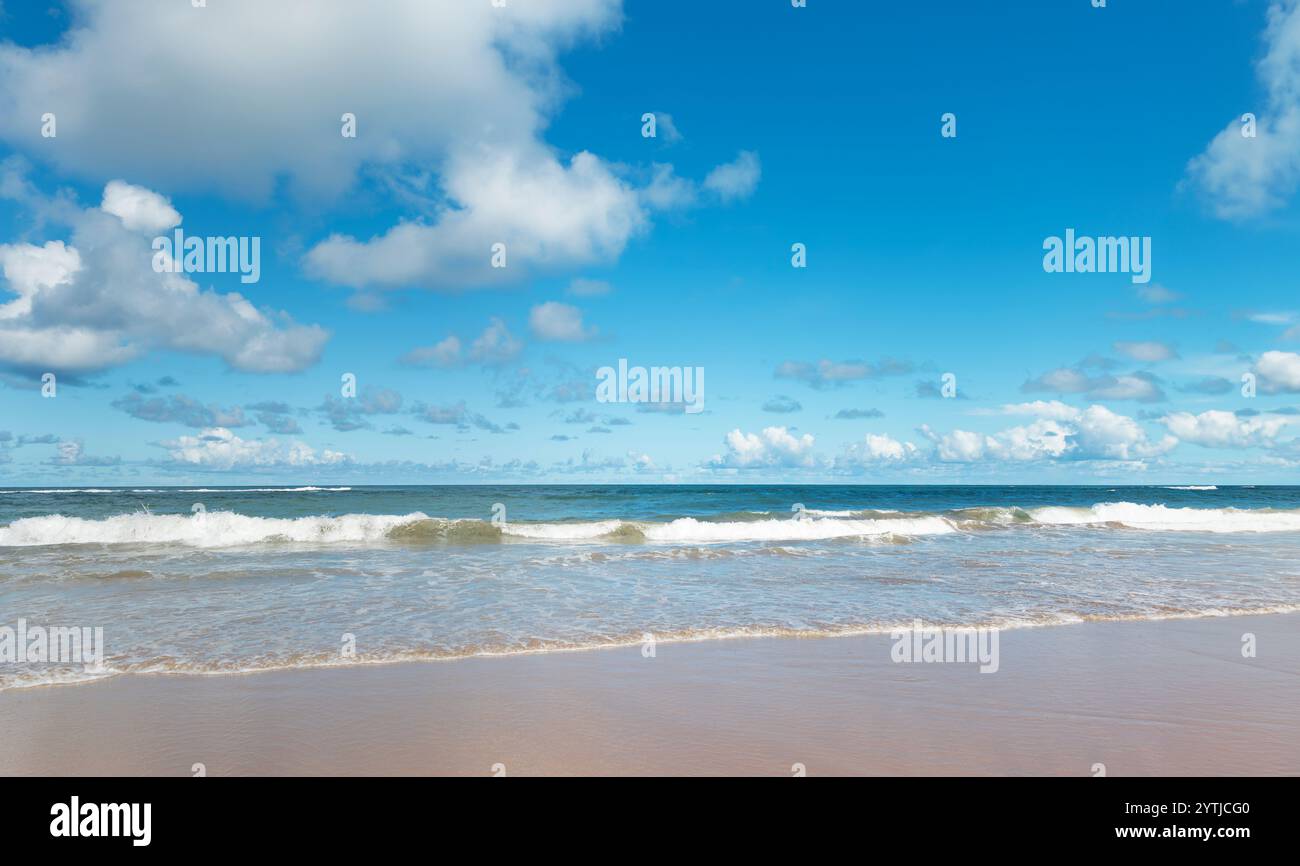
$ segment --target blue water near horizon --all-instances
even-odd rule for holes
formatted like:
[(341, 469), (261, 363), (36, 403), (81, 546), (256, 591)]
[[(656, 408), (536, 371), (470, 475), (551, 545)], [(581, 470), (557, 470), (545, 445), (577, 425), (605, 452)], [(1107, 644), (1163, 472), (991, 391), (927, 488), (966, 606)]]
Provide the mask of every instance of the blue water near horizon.
[[(0, 489), (0, 628), (24, 621), (49, 626), (104, 627), (107, 671), (213, 673), (625, 645), (652, 635), (663, 641), (766, 635), (830, 635), (882, 630), (913, 623), (1008, 627), (1300, 610), (1300, 486), (1144, 486), (736, 485), (469, 485), (290, 488), (271, 486)], [(0, 688), (93, 678), (75, 665), (47, 663), (0, 664)], [(356, 653), (342, 650), (351, 634)]]

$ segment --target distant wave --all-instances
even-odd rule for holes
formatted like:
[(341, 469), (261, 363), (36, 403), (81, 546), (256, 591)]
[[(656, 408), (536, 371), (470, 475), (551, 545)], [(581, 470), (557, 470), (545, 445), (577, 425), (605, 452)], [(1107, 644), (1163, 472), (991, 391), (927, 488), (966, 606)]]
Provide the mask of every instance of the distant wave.
[(63, 488), (0, 490), (0, 494), (42, 494), (46, 495), (67, 494), (84, 494), (137, 493), (167, 494), (172, 493), (263, 493), (286, 492), (350, 492), (352, 487), (329, 487), (304, 486), (300, 487), (218, 488), (132, 488), (128, 490), (103, 488)]
[(1171, 486), (1164, 488), (1167, 489), (1174, 490), (1197, 491), (1214, 491), (1219, 489), (1216, 485), (1187, 485), (1185, 486)]
[(132, 513), (97, 519), (52, 515), (24, 518), (0, 528), (0, 548), (80, 544), (147, 544), (218, 548), (267, 543), (333, 544), (415, 544), (437, 542), (481, 543), (508, 540), (563, 543), (616, 542), (663, 544), (693, 544), (814, 541), (839, 539), (914, 538), (1019, 527), (1097, 527), (1153, 531), (1229, 533), (1300, 532), (1300, 510), (1171, 507), (1117, 502), (1084, 507), (1055, 506), (1024, 509), (1005, 507), (966, 508), (942, 513), (858, 511), (844, 512), (844, 516), (731, 520), (711, 520), (687, 517), (660, 522), (611, 519), (591, 521), (493, 524), (484, 520), (431, 517), (421, 512), (398, 515), (355, 514), (290, 518), (253, 517), (228, 511), (172, 515)]
[(57, 494), (102, 494), (123, 492), (119, 490), (95, 488), (80, 488), (76, 489), (62, 488), (57, 489), (34, 489), (6, 490), (0, 491), (0, 494), (44, 494), (48, 495)]
[(143, 492), (171, 492), (194, 493), (250, 493), (301, 492), (350, 492), (352, 487), (329, 487), (303, 486), (299, 487), (235, 488), (182, 488), (165, 491), (139, 491)]
[(1049, 507), (1033, 509), (1028, 512), (1036, 523), (1054, 525), (1112, 525), (1133, 529), (1159, 531), (1190, 531), (1220, 533), (1300, 531), (1300, 510), (1279, 511), (1263, 509), (1205, 508), (1172, 508), (1162, 505), (1145, 505), (1125, 502), (1099, 504), (1089, 507)]

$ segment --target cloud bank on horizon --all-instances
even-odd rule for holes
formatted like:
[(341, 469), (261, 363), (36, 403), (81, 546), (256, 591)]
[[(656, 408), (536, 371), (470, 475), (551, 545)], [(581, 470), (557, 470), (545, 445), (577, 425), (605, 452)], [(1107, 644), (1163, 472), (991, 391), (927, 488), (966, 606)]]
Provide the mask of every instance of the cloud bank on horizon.
[[(358, 482), (611, 481), (1287, 482), (1300, 465), (1300, 311), (1293, 298), (1300, 179), (1300, 2), (1277, 0), (1180, 13), (1217, 47), (1149, 41), (1159, 9), (999, 7), (927, 18), (905, 8), (875, 17), (863, 9), (570, 0), (466, 3), (424, 0), (183, 3), (72, 0), (53, 11), (0, 8), (0, 485), (337, 478)], [(1068, 112), (1042, 109), (1044, 93), (1084, 68), (1091, 82)], [(1142, 137), (1109, 95), (1117, 88), (1163, 110)], [(1139, 48), (1156, 56), (1140, 69), (1096, 63)], [(978, 46), (1009, 32), (1007, 67)], [(598, 369), (624, 371), (614, 392), (598, 393)], [(694, 370), (707, 371), (707, 401), (688, 394)], [(1193, 50), (1204, 60), (1193, 73), (1175, 60)]]

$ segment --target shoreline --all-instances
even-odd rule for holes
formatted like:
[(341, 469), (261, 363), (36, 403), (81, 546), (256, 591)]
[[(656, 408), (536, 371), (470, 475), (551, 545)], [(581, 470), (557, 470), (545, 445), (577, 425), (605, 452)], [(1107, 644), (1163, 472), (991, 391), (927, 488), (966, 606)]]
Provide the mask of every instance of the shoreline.
[[(397, 662), (251, 672), (258, 675), (124, 674), (62, 688), (34, 687), (0, 691), (0, 728), (15, 734), (0, 741), (0, 775), (191, 775), (197, 763), (210, 775), (490, 775), (499, 763), (509, 775), (791, 775), (797, 763), (811, 775), (1094, 775), (1093, 764), (1105, 764), (1107, 775), (1300, 775), (1300, 613), (1076, 623), (1073, 628), (1020, 628), (1002, 632), (1000, 671), (982, 675), (974, 664), (894, 664), (888, 634), (798, 638), (754, 637), (657, 643), (654, 658), (643, 657), (640, 646), (443, 659), (454, 664)], [(1255, 634), (1257, 657), (1242, 657), (1242, 635)]]
[[(848, 626), (841, 630), (805, 630), (780, 627), (731, 630), (697, 634), (676, 632), (651, 635), (656, 645), (673, 645), (755, 640), (822, 640), (870, 637), (886, 637), (897, 631), (912, 631), (914, 627), (955, 631), (990, 630), (1002, 632), (1045, 629), (1094, 624), (1142, 623), (1228, 619), (1247, 617), (1300, 615), (1300, 605), (1282, 604), (1259, 610), (1218, 609), (1213, 612), (1174, 613), (1159, 615), (1138, 614), (1108, 617), (1084, 617), (1038, 622), (1015, 621), (1010, 623), (986, 621), (969, 624), (936, 622), (917, 619), (906, 625), (874, 626)], [(547, 646), (534, 648), (477, 651), (439, 655), (414, 653), (407, 656), (340, 661), (332, 654), (325, 660), (309, 662), (289, 662), (258, 667), (198, 670), (194, 669), (153, 669), (119, 670), (101, 674), (79, 675), (73, 678), (0, 687), (0, 694), (38, 689), (79, 686), (127, 677), (219, 677), (379, 667), (414, 664), (455, 662), (479, 659), (507, 659), (516, 657), (610, 651), (641, 647), (645, 643), (644, 636), (588, 644)]]

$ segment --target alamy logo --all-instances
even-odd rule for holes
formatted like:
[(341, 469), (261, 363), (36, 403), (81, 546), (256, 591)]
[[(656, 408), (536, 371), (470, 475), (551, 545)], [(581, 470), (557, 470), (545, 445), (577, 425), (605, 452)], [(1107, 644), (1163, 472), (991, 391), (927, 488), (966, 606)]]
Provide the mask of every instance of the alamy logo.
[(896, 663), (931, 663), (938, 662), (961, 663), (980, 663), (980, 673), (996, 673), (999, 668), (999, 629), (992, 628), (923, 627), (920, 620), (914, 620), (912, 629), (893, 629), (889, 635), (895, 643), (891, 650), (891, 658)]
[(79, 796), (72, 796), (69, 803), (56, 803), (51, 808), (50, 834), (54, 837), (130, 837), (134, 847), (147, 847), (151, 841), (151, 804), (119, 803), (81, 803)]
[(257, 283), (260, 278), (260, 237), (185, 236), (181, 228), (176, 228), (173, 237), (159, 236), (154, 239), (152, 248), (155, 252), (152, 261), (153, 271), (160, 273), (239, 273), (241, 284)]
[(704, 409), (704, 372), (702, 367), (628, 367), (627, 359), (619, 359), (617, 369), (607, 366), (597, 369), (596, 376), (600, 381), (596, 389), (596, 400), (601, 403), (639, 403), (662, 404), (678, 403), (685, 404), (685, 413), (696, 414)]
[(1046, 252), (1043, 261), (1043, 270), (1049, 273), (1130, 273), (1132, 283), (1145, 284), (1151, 280), (1151, 236), (1124, 236), (1076, 237), (1075, 229), (1066, 229), (1065, 237), (1051, 236), (1044, 239), (1043, 248)]
[(104, 650), (103, 627), (28, 626), (26, 619), (19, 619), (16, 627), (0, 626), (0, 664), (31, 663), (81, 663), (89, 670), (99, 670), (103, 664)]

